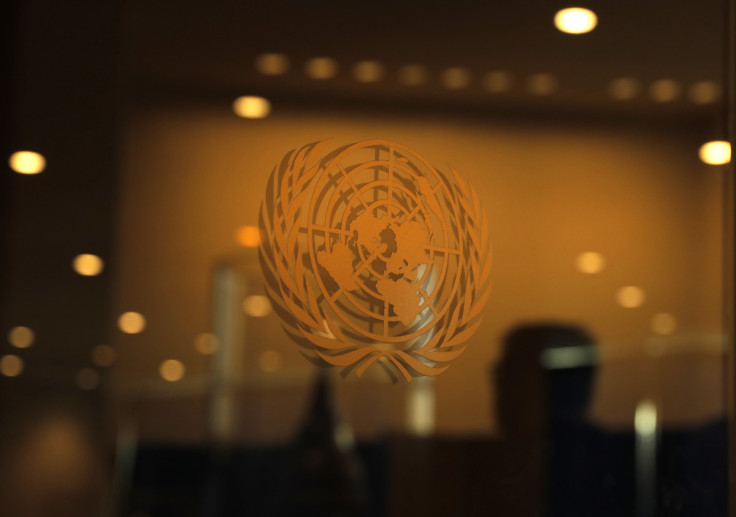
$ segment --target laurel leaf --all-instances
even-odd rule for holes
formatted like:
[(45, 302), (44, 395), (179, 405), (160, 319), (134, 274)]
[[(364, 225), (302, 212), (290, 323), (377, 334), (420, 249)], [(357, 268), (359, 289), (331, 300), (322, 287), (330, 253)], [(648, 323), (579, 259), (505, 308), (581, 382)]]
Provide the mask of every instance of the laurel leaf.
[(322, 152), (329, 140), (324, 140), (315, 143), (312, 147), (307, 156), (305, 162), (305, 169), (313, 168), (317, 169), (318, 163), (314, 163), (315, 161), (319, 162)]
[(303, 269), (303, 261), (298, 258), (295, 262), (294, 273), (294, 278), (298, 294), (299, 299), (303, 301), (305, 300), (306, 296), (304, 285), (305, 281)]
[(430, 360), (440, 362), (447, 362), (452, 360), (459, 356), (465, 349), (465, 347), (460, 347), (454, 350), (443, 350), (431, 351), (419, 350), (415, 352), (415, 353), (424, 357)]
[(461, 306), (459, 303), (454, 310), (445, 334), (445, 335), (450, 336), (454, 335), (458, 323)]
[(317, 346), (322, 349), (331, 350), (341, 350), (350, 345), (342, 341), (311, 333), (304, 329), (300, 329), (301, 333), (311, 342)]
[(307, 297), (307, 299), (311, 313), (318, 317), (322, 316), (314, 291), (309, 281), (305, 281)]
[(394, 353), (390, 354), (385, 354), (391, 362), (399, 371), (407, 382), (412, 381), (412, 376), (402, 363), (395, 356), (403, 352), (398, 351), (394, 351)]
[(476, 300), (468, 314), (465, 319), (465, 321), (471, 321), (476, 317), (483, 311), (488, 300), (490, 295), (491, 290), (489, 284), (485, 290)]
[(329, 355), (317, 350), (316, 352), (322, 359), (335, 366), (348, 366), (363, 358), (374, 351), (369, 348), (361, 348), (348, 352), (335, 355)]
[(464, 342), (472, 336), (477, 330), (482, 320), (478, 320), (478, 321), (454, 336), (447, 342), (443, 344), (441, 348), (451, 348), (460, 344)]
[[(415, 371), (423, 375), (430, 376), (434, 376), (438, 375), (446, 370), (448, 366), (439, 367), (427, 365), (403, 351), (395, 351), (395, 357), (400, 358), (401, 361), (405, 363)], [(411, 379), (407, 372), (405, 375), (407, 381)], [(397, 361), (394, 360), (394, 355), (388, 356), (393, 360), (396, 365)]]
[(363, 363), (355, 370), (355, 374), (359, 379), (367, 369), (379, 359), (386, 355), (383, 353), (377, 353), (371, 357), (364, 359)]
[(455, 180), (456, 185), (460, 188), (460, 190), (465, 197), (469, 196), (468, 195), (468, 191), (465, 182), (455, 169), (451, 167), (450, 169), (452, 173)]
[(291, 275), (286, 267), (278, 257), (275, 261), (280, 280), (286, 286), (290, 292), (294, 293), (298, 293), (298, 290)]
[(304, 199), (308, 193), (308, 190), (301, 190), (290, 203), (287, 214), (285, 220), (290, 222), (296, 219), (297, 213), (301, 210)]
[[(289, 202), (289, 180), (293, 174), (286, 175), (282, 178), (279, 186), (280, 188), (280, 194), (281, 214), (287, 214)], [(278, 218), (274, 216), (274, 220), (278, 220)]]
[(315, 321), (313, 317), (311, 316), (298, 305), (282, 290), (282, 295), (284, 300), (288, 307), (297, 319), (302, 323), (308, 326), (318, 330), (322, 327)]

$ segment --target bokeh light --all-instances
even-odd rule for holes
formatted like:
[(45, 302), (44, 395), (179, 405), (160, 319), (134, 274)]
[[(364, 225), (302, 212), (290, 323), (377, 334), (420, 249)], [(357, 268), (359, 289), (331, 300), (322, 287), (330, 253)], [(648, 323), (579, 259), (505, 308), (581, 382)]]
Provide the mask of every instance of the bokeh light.
[(0, 374), (9, 377), (14, 377), (20, 375), (22, 372), (24, 367), (24, 363), (22, 359), (18, 356), (11, 354), (0, 357)]
[(21, 348), (21, 349), (30, 347), (33, 343), (35, 338), (35, 334), (33, 330), (28, 327), (22, 326), (12, 327), (8, 334), (8, 340), (11, 345), (17, 348)]
[(511, 89), (513, 85), (513, 77), (509, 72), (503, 71), (490, 71), (483, 76), (483, 86), (486, 91), (493, 93), (499, 93), (507, 91)]
[(262, 371), (271, 373), (280, 370), (282, 366), (282, 359), (281, 354), (276, 351), (272, 350), (264, 350), (259, 354), (258, 359), (258, 366)]
[(407, 86), (418, 86), (426, 82), (428, 77), (428, 71), (426, 67), (418, 64), (408, 64), (400, 68), (397, 75), (399, 82)]
[(101, 273), (104, 267), (104, 264), (102, 260), (99, 256), (91, 254), (79, 254), (73, 260), (72, 265), (75, 272), (83, 276), (95, 276)]
[(677, 327), (677, 320), (674, 315), (667, 313), (657, 313), (652, 317), (650, 325), (653, 332), (660, 335), (668, 335), (673, 333)]
[(238, 244), (245, 247), (258, 247), (261, 241), (261, 233), (258, 226), (246, 225), (237, 229), (235, 237)]
[(165, 380), (171, 382), (176, 382), (183, 378), (185, 374), (185, 368), (182, 362), (174, 359), (170, 359), (162, 362), (159, 368), (159, 375)]
[(671, 102), (679, 98), (682, 92), (682, 87), (680, 83), (671, 79), (662, 79), (652, 83), (649, 89), (649, 93), (653, 100), (660, 103), (664, 103)]
[(583, 252), (576, 257), (575, 263), (576, 267), (580, 272), (588, 274), (596, 274), (603, 270), (605, 266), (605, 259), (602, 254), (595, 252)]
[(194, 344), (195, 349), (200, 353), (206, 355), (210, 355), (216, 352), (218, 346), (218, 342), (217, 338), (214, 334), (210, 333), (201, 333), (195, 337)]
[(117, 353), (113, 347), (105, 344), (94, 346), (90, 353), (92, 361), (98, 366), (105, 367), (112, 365), (115, 361), (117, 357)]
[(729, 142), (725, 141), (711, 141), (702, 145), (699, 150), (699, 157), (704, 163), (712, 165), (720, 165), (729, 163), (731, 159), (731, 147)]
[(9, 159), (9, 164), (12, 170), (18, 173), (30, 175), (42, 172), (46, 166), (46, 161), (43, 155), (39, 153), (31, 151), (17, 151), (12, 154)]
[(142, 332), (146, 325), (146, 321), (143, 315), (137, 312), (124, 312), (118, 319), (118, 325), (121, 331), (128, 334), (134, 334)]
[(466, 88), (469, 85), (471, 76), (469, 71), (465, 68), (461, 67), (452, 67), (444, 70), (440, 76), (440, 81), (445, 88), (454, 90)]
[(337, 63), (334, 59), (327, 57), (318, 57), (308, 60), (305, 64), (305, 71), (308, 77), (317, 80), (324, 80), (332, 78), (337, 74), (338, 67)]
[(641, 306), (645, 300), (645, 294), (643, 290), (636, 286), (624, 286), (619, 289), (616, 294), (617, 303), (625, 308), (636, 308)]
[(592, 31), (596, 26), (598, 21), (597, 16), (594, 12), (588, 9), (577, 7), (571, 7), (559, 11), (555, 14), (554, 23), (557, 29), (568, 34), (582, 34)]
[(547, 73), (537, 73), (529, 76), (526, 81), (526, 85), (527, 91), (533, 95), (539, 96), (552, 94), (558, 87), (558, 80), (554, 75)]
[(290, 66), (289, 58), (285, 55), (280, 53), (265, 53), (257, 56), (254, 62), (254, 65), (257, 71), (262, 74), (272, 76), (285, 74), (288, 70)]
[(271, 104), (267, 99), (257, 96), (242, 96), (235, 99), (233, 103), (233, 110), (235, 114), (241, 117), (251, 119), (258, 119), (267, 117), (270, 113), (271, 109)]
[(269, 299), (265, 296), (261, 295), (251, 295), (246, 298), (243, 303), (243, 310), (248, 316), (255, 317), (264, 317), (271, 313), (272, 309)]
[(640, 95), (642, 90), (642, 86), (639, 80), (629, 77), (613, 79), (609, 84), (608, 89), (609, 95), (614, 99), (620, 101), (624, 101), (633, 99)]
[(721, 97), (722, 93), (722, 89), (719, 83), (712, 81), (700, 81), (691, 85), (688, 90), (688, 96), (693, 103), (698, 104), (709, 104), (718, 101)]
[(100, 377), (99, 373), (95, 370), (91, 368), (81, 368), (77, 373), (75, 377), (75, 381), (77, 386), (81, 389), (86, 390), (92, 390), (98, 387), (100, 382)]
[(377, 82), (383, 78), (385, 73), (385, 67), (378, 61), (367, 60), (356, 63), (353, 69), (353, 74), (356, 80), (360, 82), (367, 83)]

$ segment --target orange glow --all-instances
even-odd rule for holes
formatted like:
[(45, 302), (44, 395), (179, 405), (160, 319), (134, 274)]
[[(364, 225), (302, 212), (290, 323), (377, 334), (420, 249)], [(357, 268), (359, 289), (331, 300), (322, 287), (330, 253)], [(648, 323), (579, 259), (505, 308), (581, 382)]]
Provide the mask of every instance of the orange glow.
[(93, 362), (97, 365), (103, 367), (112, 365), (115, 361), (117, 357), (117, 354), (115, 350), (112, 346), (102, 344), (94, 347), (91, 352), (91, 357)]
[(259, 246), (261, 239), (260, 229), (256, 226), (249, 225), (238, 228), (236, 232), (236, 240), (239, 245), (246, 247), (255, 247)]
[(305, 65), (305, 70), (308, 77), (318, 80), (325, 80), (334, 77), (337, 73), (338, 68), (337, 63), (334, 59), (327, 57), (316, 57), (307, 61)]
[(444, 70), (440, 77), (441, 82), (446, 89), (462, 89), (467, 87), (470, 82), (470, 73), (467, 69), (460, 67), (453, 67)]
[(709, 104), (718, 101), (721, 97), (722, 93), (722, 89), (719, 83), (712, 81), (702, 81), (692, 84), (688, 91), (688, 95), (691, 101), (696, 104)]
[(653, 332), (660, 335), (668, 335), (673, 333), (677, 327), (677, 320), (674, 315), (667, 313), (658, 313), (653, 316), (650, 325)]
[(498, 93), (510, 90), (513, 85), (513, 77), (509, 72), (501, 71), (491, 71), (486, 74), (483, 79), (483, 87), (488, 91), (492, 93)]
[(548, 95), (554, 92), (558, 87), (558, 80), (554, 75), (546, 73), (538, 73), (532, 75), (527, 78), (526, 85), (528, 92), (534, 95), (542, 96), (543, 95)]
[(406, 65), (400, 68), (398, 72), (398, 81), (407, 86), (417, 86), (422, 84), (427, 81), (428, 74), (427, 70), (424, 66), (416, 64), (409, 64), (411, 65)]
[(618, 303), (625, 308), (636, 308), (642, 305), (645, 300), (645, 293), (641, 288), (634, 286), (626, 286), (619, 289), (616, 296)]
[(118, 325), (121, 331), (128, 334), (136, 334), (142, 332), (146, 325), (146, 320), (142, 314), (135, 312), (125, 312), (118, 318)]
[(202, 333), (195, 337), (194, 343), (195, 349), (200, 353), (204, 355), (210, 355), (216, 352), (218, 346), (218, 342), (216, 336), (211, 333)]
[(597, 26), (597, 15), (592, 11), (588, 9), (576, 7), (559, 10), (554, 17), (554, 23), (557, 29), (568, 34), (583, 34), (591, 31)]
[(594, 252), (584, 252), (577, 256), (576, 261), (576, 266), (579, 271), (588, 274), (596, 274), (603, 270), (605, 266), (605, 259), (600, 253)]
[(23, 360), (19, 357), (15, 355), (10, 354), (0, 357), (0, 374), (9, 377), (14, 377), (19, 375), (22, 373), (24, 366)]
[(30, 151), (17, 151), (10, 156), (9, 163), (11, 169), (18, 173), (30, 175), (40, 173), (45, 169), (46, 163), (44, 156), (38, 153)]
[(27, 327), (21, 326), (11, 328), (8, 334), (8, 340), (13, 347), (20, 348), (27, 348), (33, 344), (35, 337), (33, 330)]
[(265, 98), (257, 96), (240, 96), (233, 103), (233, 110), (235, 114), (241, 117), (251, 119), (258, 119), (267, 117), (270, 114), (271, 108), (270, 102)]
[(172, 359), (170, 359), (165, 361), (160, 365), (159, 372), (163, 379), (170, 382), (176, 382), (183, 378), (185, 374), (185, 368), (182, 362)]
[(641, 84), (637, 79), (629, 77), (614, 79), (609, 85), (608, 91), (611, 97), (616, 100), (622, 101), (634, 99), (641, 93), (642, 88)]
[(80, 254), (75, 257), (72, 264), (74, 271), (83, 276), (96, 276), (103, 270), (104, 264), (101, 258), (92, 254)]
[(682, 87), (679, 82), (669, 79), (662, 79), (652, 83), (650, 87), (649, 92), (653, 100), (657, 102), (664, 103), (671, 102), (677, 99), (682, 94)]
[(361, 61), (354, 66), (353, 71), (354, 76), (357, 81), (366, 83), (377, 82), (383, 78), (385, 71), (384, 67), (379, 61)]
[(271, 313), (272, 308), (269, 300), (266, 296), (260, 295), (251, 295), (246, 298), (243, 303), (243, 309), (246, 314), (252, 317), (264, 317)]
[(266, 53), (256, 57), (254, 64), (257, 71), (262, 74), (271, 76), (282, 75), (286, 73), (290, 66), (289, 60), (286, 55), (278, 53)]

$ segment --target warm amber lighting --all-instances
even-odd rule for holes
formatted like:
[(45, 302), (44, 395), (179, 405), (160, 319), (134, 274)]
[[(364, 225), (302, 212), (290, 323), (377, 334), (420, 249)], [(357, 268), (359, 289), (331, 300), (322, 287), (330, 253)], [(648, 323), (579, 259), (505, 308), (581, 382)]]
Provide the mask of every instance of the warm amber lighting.
[(216, 336), (211, 333), (202, 333), (197, 335), (194, 341), (194, 345), (196, 350), (200, 353), (206, 355), (210, 355), (216, 352), (218, 346), (218, 342)]
[(101, 258), (92, 254), (80, 254), (75, 257), (72, 264), (74, 271), (83, 276), (96, 276), (103, 270), (104, 264)]
[(652, 331), (660, 335), (668, 335), (673, 333), (677, 327), (677, 319), (672, 314), (666, 313), (658, 313), (652, 317), (651, 326)]
[(32, 345), (35, 338), (35, 335), (32, 329), (22, 326), (18, 326), (11, 329), (8, 334), (8, 340), (13, 347), (20, 348), (27, 348)]
[(699, 150), (699, 157), (704, 163), (714, 165), (722, 165), (730, 162), (731, 158), (731, 147), (729, 142), (725, 141), (711, 141), (702, 145)]
[(605, 259), (600, 253), (594, 252), (584, 252), (577, 256), (575, 263), (578, 270), (587, 274), (596, 274), (603, 270), (605, 266)]
[(81, 389), (86, 390), (92, 390), (98, 387), (100, 381), (100, 377), (98, 372), (91, 368), (84, 368), (79, 370), (75, 378), (76, 385)]
[(451, 67), (443, 71), (440, 77), (440, 80), (443, 86), (448, 89), (462, 89), (467, 87), (470, 82), (470, 73), (466, 68), (458, 67)]
[(42, 154), (30, 151), (19, 151), (14, 153), (10, 156), (9, 163), (11, 169), (18, 173), (31, 175), (40, 173), (45, 169), (46, 161)]
[(24, 365), (23, 360), (19, 357), (11, 354), (0, 357), (0, 374), (9, 377), (14, 377), (19, 375), (23, 371)]
[(259, 354), (258, 361), (258, 365), (261, 370), (269, 373), (278, 371), (282, 365), (282, 361), (281, 354), (273, 350), (265, 350)]
[(498, 93), (510, 90), (513, 85), (513, 77), (509, 72), (503, 71), (492, 71), (485, 74), (483, 81), (483, 87), (488, 91), (492, 93)]
[(717, 82), (711, 81), (702, 81), (692, 84), (688, 91), (688, 96), (693, 103), (698, 104), (707, 104), (715, 102), (719, 100), (722, 94), (722, 88)]
[(290, 65), (288, 57), (286, 55), (278, 53), (265, 53), (257, 56), (254, 63), (256, 69), (260, 74), (272, 76), (285, 74), (288, 70)]
[(360, 82), (367, 83), (377, 82), (383, 78), (385, 70), (382, 64), (377, 61), (361, 61), (354, 66), (353, 70), (353, 74), (356, 80)]
[(183, 378), (185, 372), (185, 368), (182, 362), (172, 359), (164, 361), (160, 366), (159, 373), (163, 379), (170, 382), (176, 382)]
[(271, 313), (272, 308), (269, 300), (266, 296), (260, 295), (251, 295), (246, 298), (243, 303), (243, 310), (248, 316), (255, 317), (264, 317)]
[(125, 312), (118, 318), (118, 325), (121, 330), (126, 333), (131, 334), (139, 333), (144, 330), (146, 323), (145, 318), (140, 313), (134, 312)]
[(334, 59), (327, 57), (317, 57), (311, 59), (306, 62), (305, 67), (306, 75), (313, 79), (320, 80), (330, 79), (335, 76), (338, 68), (337, 63)]
[(655, 102), (665, 103), (674, 101), (682, 94), (682, 87), (679, 82), (669, 79), (663, 79), (653, 82), (650, 86), (649, 91), (650, 95)]
[(608, 92), (613, 99), (621, 101), (630, 100), (640, 95), (642, 89), (642, 85), (637, 79), (629, 77), (614, 79), (609, 85)]
[(270, 102), (265, 98), (257, 96), (240, 96), (233, 103), (233, 110), (235, 114), (241, 117), (251, 119), (258, 119), (266, 117), (270, 114), (271, 108)]
[(248, 226), (243, 226), (237, 229), (236, 234), (236, 240), (239, 245), (246, 247), (256, 247), (260, 244), (261, 238), (260, 230), (257, 226), (247, 225)]
[(538, 73), (532, 75), (527, 78), (526, 83), (527, 90), (534, 95), (548, 95), (554, 92), (558, 86), (558, 80), (554, 75), (546, 73)]
[(407, 86), (417, 86), (422, 84), (427, 81), (428, 73), (426, 67), (416, 64), (411, 64), (401, 67), (398, 71), (398, 81)]
[(104, 367), (112, 365), (115, 361), (117, 357), (117, 353), (113, 347), (109, 345), (102, 344), (94, 347), (91, 352), (91, 358), (94, 363), (99, 366)]
[(559, 11), (555, 14), (554, 23), (557, 29), (563, 32), (571, 34), (583, 34), (591, 31), (597, 26), (597, 17), (595, 13), (588, 9), (577, 7), (571, 7)]
[(618, 303), (625, 308), (635, 308), (640, 306), (644, 303), (645, 297), (645, 293), (641, 288), (634, 286), (626, 286), (619, 289), (616, 296)]

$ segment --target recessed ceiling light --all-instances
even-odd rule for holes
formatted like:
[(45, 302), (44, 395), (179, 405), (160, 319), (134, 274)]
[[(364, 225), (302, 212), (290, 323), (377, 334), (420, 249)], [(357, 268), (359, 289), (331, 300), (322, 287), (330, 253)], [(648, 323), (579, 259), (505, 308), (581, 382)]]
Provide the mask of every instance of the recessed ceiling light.
[(572, 7), (558, 11), (554, 18), (554, 22), (557, 29), (563, 32), (571, 34), (583, 34), (591, 31), (597, 26), (597, 15), (592, 11), (588, 9), (577, 7)]

